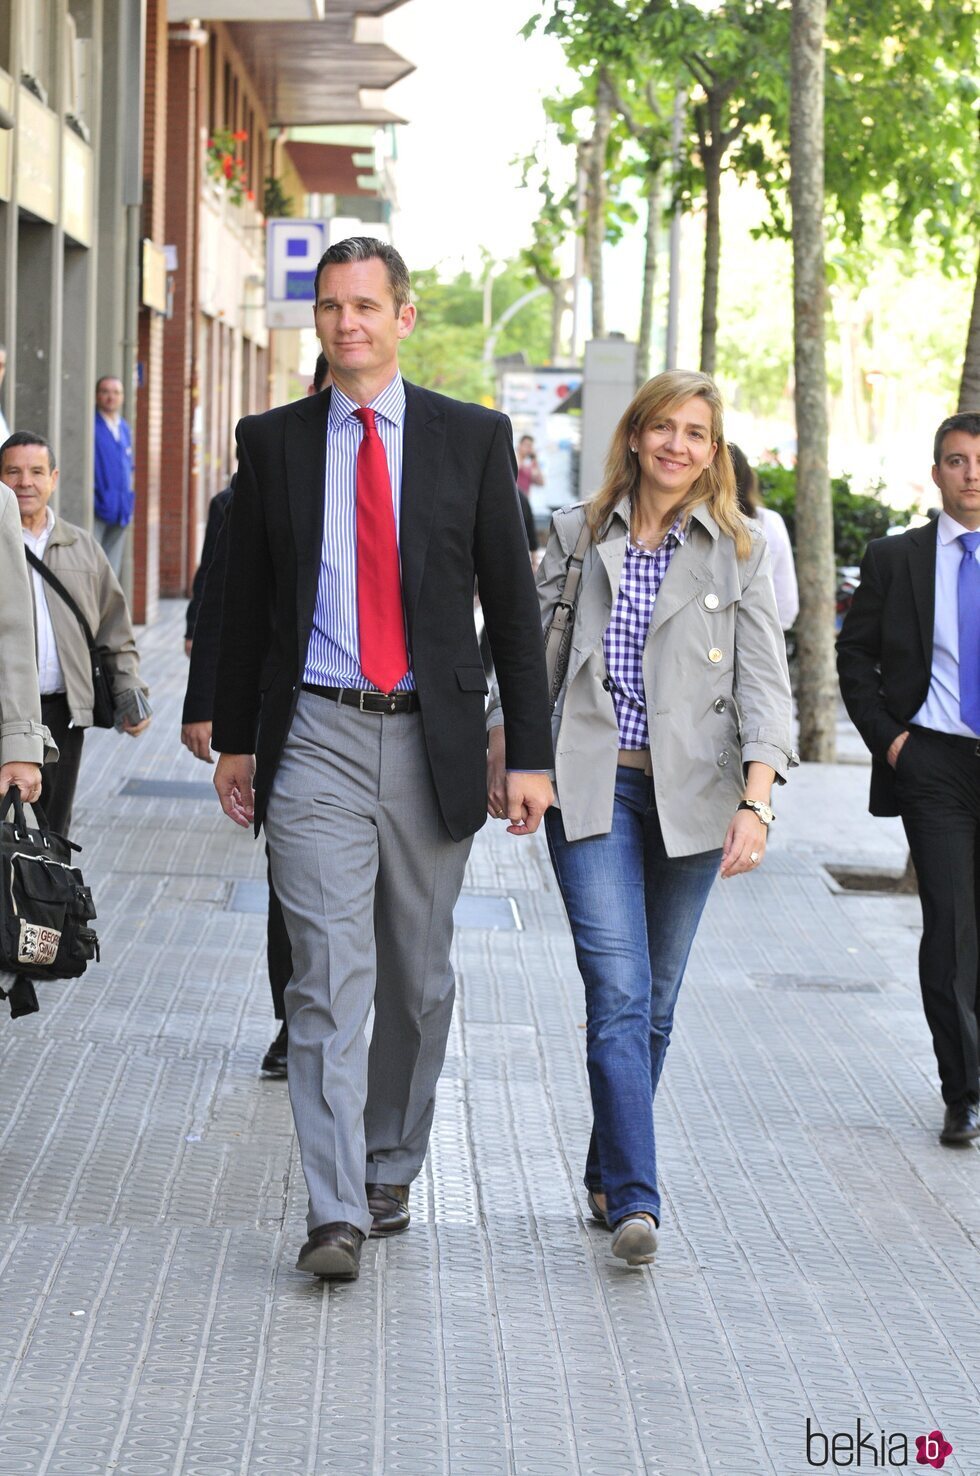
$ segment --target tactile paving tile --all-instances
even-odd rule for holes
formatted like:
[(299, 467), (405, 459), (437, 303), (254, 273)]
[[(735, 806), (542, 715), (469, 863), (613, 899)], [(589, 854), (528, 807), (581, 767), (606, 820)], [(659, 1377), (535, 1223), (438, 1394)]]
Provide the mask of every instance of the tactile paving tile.
[[(412, 1188), (413, 1227), (406, 1236), (365, 1244), (359, 1283), (327, 1289), (293, 1269), (305, 1232), (306, 1198), (284, 1082), (260, 1079), (257, 1067), (274, 1031), (265, 976), (263, 915), (228, 909), (234, 886), (264, 888), (264, 848), (221, 817), (202, 768), (178, 746), (182, 606), (171, 603), (141, 641), (156, 717), (136, 744), (102, 732), (87, 736), (77, 820), (87, 875), (96, 890), (105, 962), (80, 981), (44, 989), (41, 1016), (0, 1026), (0, 1476), (285, 1476), (724, 1476), (796, 1476), (807, 1468), (804, 1429), (924, 1432), (939, 1426), (953, 1443), (957, 1471), (980, 1471), (980, 1262), (976, 1211), (980, 1154), (938, 1149), (939, 1102), (916, 985), (916, 900), (834, 894), (820, 869), (825, 856), (775, 839), (764, 872), (714, 889), (691, 959), (656, 1112), (665, 1219), (656, 1267), (628, 1269), (611, 1258), (608, 1234), (588, 1219), (579, 1178), (590, 1126), (582, 986), (543, 840), (516, 840), (491, 824), (476, 840), (465, 890), (519, 915), (521, 930), (462, 924), (453, 943), (459, 994), (425, 1172)], [(832, 992), (804, 987), (816, 976), (840, 981)]]

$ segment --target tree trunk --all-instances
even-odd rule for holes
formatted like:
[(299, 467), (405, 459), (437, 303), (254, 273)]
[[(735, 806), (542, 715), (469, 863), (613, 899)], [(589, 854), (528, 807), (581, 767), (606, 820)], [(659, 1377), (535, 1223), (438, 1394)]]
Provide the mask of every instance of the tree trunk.
[(972, 311), (968, 334), (958, 401), (958, 412), (973, 412), (980, 411), (980, 259), (978, 259), (978, 268), (975, 284)]
[(661, 175), (659, 169), (647, 176), (647, 200), (648, 204), (642, 298), (638, 339), (636, 369), (636, 387), (640, 388), (649, 377), (652, 345), (654, 294), (662, 205)]
[[(669, 370), (677, 368), (681, 282), (681, 236), (682, 218), (680, 206), (675, 202), (672, 208), (669, 242), (669, 267), (668, 312), (664, 368)], [(675, 93), (671, 138), (671, 175), (675, 194), (683, 159), (683, 137), (687, 98), (686, 90), (679, 85)]]
[(589, 146), (588, 163), (586, 245), (586, 266), (591, 285), (592, 309), (592, 335), (596, 338), (606, 337), (602, 249), (606, 227), (607, 183), (606, 173), (608, 145), (615, 97), (604, 70), (601, 69), (598, 76), (593, 131)]
[(832, 510), (827, 460), (828, 433), (825, 328), (826, 277), (824, 235), (824, 45), (826, 0), (792, 0), (790, 145), (794, 291), (795, 390), (798, 453), (796, 506), (797, 560), (801, 612), (797, 623), (799, 666), (798, 703), (800, 752), (805, 761), (832, 762), (835, 757), (837, 686), (834, 661), (834, 560)]
[(718, 294), (721, 238), (720, 201), (722, 152), (721, 137), (721, 101), (715, 93), (709, 93), (705, 108), (708, 128), (702, 134), (701, 144), (702, 166), (704, 171), (706, 200), (706, 225), (702, 307), (700, 368), (704, 373), (714, 374), (716, 355)]

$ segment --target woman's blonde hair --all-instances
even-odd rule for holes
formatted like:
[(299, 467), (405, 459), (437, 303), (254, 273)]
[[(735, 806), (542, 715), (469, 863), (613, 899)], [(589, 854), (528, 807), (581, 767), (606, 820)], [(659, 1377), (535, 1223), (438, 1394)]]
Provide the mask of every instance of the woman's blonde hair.
[(587, 503), (586, 514), (594, 536), (598, 538), (612, 512), (623, 497), (634, 498), (640, 484), (639, 459), (629, 446), (658, 417), (669, 415), (694, 396), (703, 399), (711, 411), (711, 438), (717, 448), (712, 462), (706, 466), (682, 501), (671, 512), (664, 530), (680, 515), (685, 526), (694, 508), (704, 504), (722, 531), (733, 539), (738, 559), (749, 555), (752, 540), (749, 528), (738, 507), (734, 472), (724, 435), (722, 402), (717, 386), (707, 374), (676, 369), (657, 375), (641, 387), (627, 408), (615, 429), (607, 455), (603, 484)]

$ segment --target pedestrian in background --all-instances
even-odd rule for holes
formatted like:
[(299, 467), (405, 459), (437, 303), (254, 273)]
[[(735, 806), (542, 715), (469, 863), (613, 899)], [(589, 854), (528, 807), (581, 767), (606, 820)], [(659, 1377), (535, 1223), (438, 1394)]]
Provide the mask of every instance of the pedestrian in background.
[(784, 632), (791, 630), (799, 614), (799, 592), (792, 547), (785, 522), (781, 515), (766, 507), (762, 501), (756, 472), (750, 465), (743, 451), (735, 443), (729, 443), (729, 451), (734, 467), (738, 505), (744, 516), (753, 518), (762, 529), (769, 549), (771, 573), (778, 615)]
[[(182, 714), (181, 742), (198, 760), (213, 764), (211, 741), (222, 604), (228, 548), (227, 525), (236, 481), (233, 475), (231, 485), (212, 499), (201, 562), (194, 581), (194, 596), (187, 610), (187, 629), (194, 639), (186, 641), (190, 664)], [(260, 1069), (263, 1074), (284, 1079), (288, 1068), (288, 1028), (286, 1022), (284, 993), (292, 974), (291, 946), (281, 906), (273, 884), (266, 845), (269, 896), (266, 938), (267, 968), (275, 1019), (279, 1022), (279, 1030), (264, 1055)]]
[(133, 517), (135, 496), (133, 487), (134, 467), (131, 430), (122, 415), (124, 393), (121, 379), (108, 375), (100, 377), (96, 386), (94, 479), (94, 511), (93, 530), (96, 538), (103, 548), (116, 576), (120, 577), (125, 544), (125, 532)]
[[(732, 464), (725, 444), (720, 396), (711, 378), (699, 373), (672, 370), (644, 384), (623, 414), (610, 444), (603, 485), (590, 500), (556, 513), (537, 579), (542, 625), (548, 629), (584, 526), (591, 530), (578, 597), (571, 656), (554, 711), (557, 799), (545, 818), (549, 849), (570, 922), (587, 1005), (587, 1058), (594, 1122), (583, 1176), (595, 1219), (613, 1231), (612, 1253), (633, 1266), (653, 1260), (660, 1221), (653, 1106), (687, 960), (713, 880), (754, 871), (763, 861), (772, 814), (769, 792), (797, 761), (791, 742), (791, 701), (784, 645), (774, 600), (765, 538), (738, 510)], [(500, 722), (507, 699), (490, 710), (488, 811), (499, 813), (506, 752)]]
[(873, 756), (869, 811), (876, 816), (901, 815), (918, 881), (923, 923), (919, 960), (921, 995), (936, 1057), (945, 1109), (939, 1142), (956, 1147), (980, 1137), (980, 1068), (977, 1049), (980, 1026), (980, 607), (980, 411), (944, 419), (935, 436), (932, 478), (941, 493), (942, 512), (926, 525), (870, 542), (861, 567), (861, 577), (838, 639), (838, 673), (846, 709)]
[[(126, 599), (103, 551), (90, 533), (55, 515), (49, 505), (59, 477), (53, 449), (42, 436), (28, 431), (17, 431), (0, 446), (0, 477), (16, 494), (25, 549), (59, 581), (83, 613), (97, 645), (103, 652), (116, 710), (116, 727), (136, 738), (149, 724), (148, 689), (139, 677), (139, 659)], [(60, 753), (57, 762), (45, 765), (40, 799), (52, 830), (68, 837), (85, 729), (93, 724), (94, 687), (90, 652), (84, 628), (66, 601), (35, 568), (32, 572), (35, 636), (43, 723), (49, 728)]]
[(526, 434), (519, 439), (517, 451), (517, 485), (521, 500), (521, 507), (530, 552), (534, 555), (539, 545), (531, 499), (531, 489), (535, 486), (543, 486), (545, 479), (538, 460), (533, 437)]
[[(328, 248), (315, 273), (314, 322), (334, 379), (331, 390), (244, 420), (238, 426), (239, 468), (231, 521), (212, 741), (221, 754), (214, 780), (225, 812), (239, 824), (263, 823), (292, 946), (294, 972), (286, 992), (290, 1096), (309, 1194), (308, 1237), (297, 1268), (336, 1281), (357, 1278), (364, 1236), (400, 1233), (409, 1227), (409, 1188), (424, 1163), (453, 1007), (452, 917), (473, 835), (485, 816), (484, 678), (471, 609), (477, 577), (505, 703), (513, 770), (506, 780), (506, 802), (515, 834), (533, 833), (552, 794), (542, 770), (551, 762), (544, 661), (531, 574), (516, 498), (512, 435), (505, 416), (404, 383), (397, 350), (416, 322), (408, 271), (393, 247), (357, 236)], [(374, 1025), (369, 1047), (364, 1031), (373, 1005)]]

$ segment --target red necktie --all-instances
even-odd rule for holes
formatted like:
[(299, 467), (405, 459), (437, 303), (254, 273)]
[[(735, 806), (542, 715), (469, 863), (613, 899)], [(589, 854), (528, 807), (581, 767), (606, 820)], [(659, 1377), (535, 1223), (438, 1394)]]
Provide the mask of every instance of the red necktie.
[(398, 551), (390, 478), (385, 450), (376, 429), (374, 410), (361, 407), (354, 412), (364, 428), (356, 463), (357, 594), (361, 669), (369, 682), (388, 694), (407, 673), (408, 665)]

